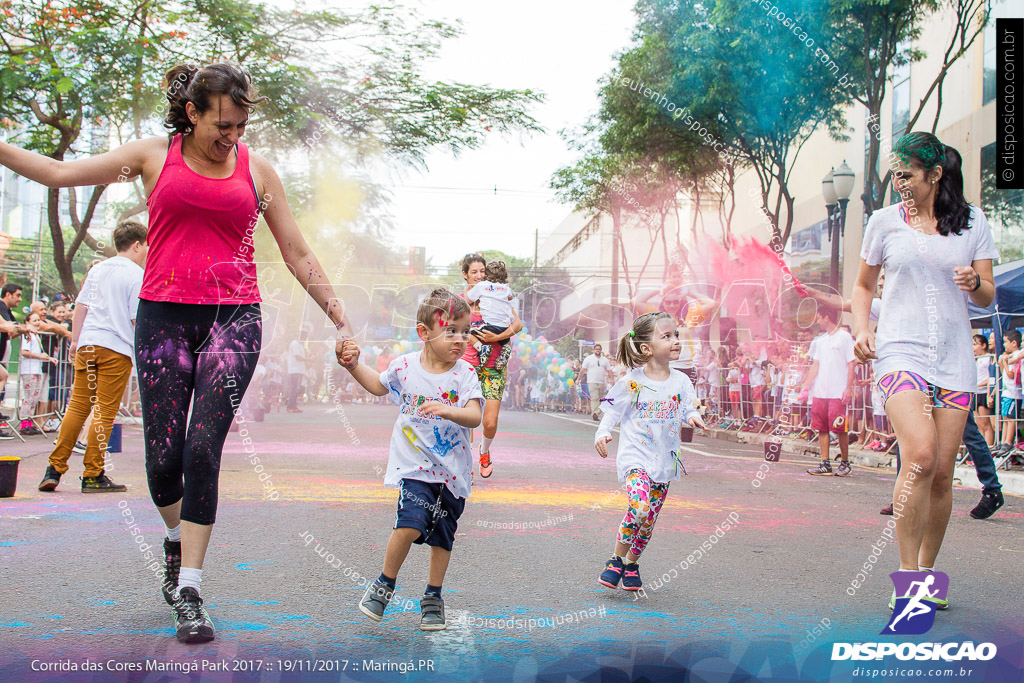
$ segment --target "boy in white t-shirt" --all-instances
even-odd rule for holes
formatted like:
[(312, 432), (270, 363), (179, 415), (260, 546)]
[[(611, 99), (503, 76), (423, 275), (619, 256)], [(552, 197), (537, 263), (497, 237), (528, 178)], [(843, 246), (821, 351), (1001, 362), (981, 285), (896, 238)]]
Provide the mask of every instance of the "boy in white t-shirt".
[(131, 219), (120, 222), (112, 235), (118, 255), (93, 266), (82, 285), (75, 307), (69, 353), (74, 362), (75, 375), (69, 404), (60, 426), (59, 434), (38, 490), (53, 492), (69, 468), (69, 461), (86, 419), (93, 415), (83, 459), (84, 468), (81, 486), (82, 493), (126, 492), (127, 486), (112, 481), (106, 474), (109, 435), (133, 368), (135, 324), (148, 248), (148, 229)]
[(431, 546), (428, 584), (421, 602), (421, 630), (441, 630), (447, 627), (441, 590), (459, 520), (469, 495), (472, 460), (470, 445), (471, 430), (481, 424), (483, 397), (475, 369), (461, 358), (469, 341), (470, 310), (466, 300), (438, 287), (418, 307), (416, 328), (424, 350), (396, 357), (382, 374), (359, 362), (359, 349), (354, 340), (347, 340), (337, 359), (370, 394), (389, 397), (401, 410), (392, 434), (384, 485), (400, 488), (396, 524), (387, 545), (382, 573), (368, 588), (358, 608), (369, 617), (379, 622), (395, 591), (397, 575), (413, 542)]
[[(474, 337), (479, 338), (481, 332), (489, 332), (499, 334), (504, 333), (514, 320), (514, 314), (511, 303), (514, 297), (511, 289), (507, 283), (508, 275), (506, 264), (502, 261), (493, 261), (485, 265), (485, 279), (473, 286), (466, 294), (466, 298), (471, 302), (479, 305), (482, 321), (472, 324), (471, 331)], [(511, 349), (508, 338), (488, 345), (478, 341), (478, 352), (480, 359), (480, 367), (485, 367), (491, 354), (496, 351), (502, 354), (494, 367), (504, 367)]]

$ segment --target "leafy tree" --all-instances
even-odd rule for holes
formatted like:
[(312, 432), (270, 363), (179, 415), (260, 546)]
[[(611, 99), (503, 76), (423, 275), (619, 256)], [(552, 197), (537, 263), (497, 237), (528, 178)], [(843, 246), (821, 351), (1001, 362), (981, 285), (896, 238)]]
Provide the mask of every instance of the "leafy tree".
[[(849, 97), (836, 88), (835, 74), (823, 66), (814, 49), (808, 47), (794, 27), (824, 24), (820, 3), (809, 0), (790, 3), (791, 18), (785, 22), (769, 16), (758, 4), (736, 0), (720, 0), (711, 4), (680, 3), (673, 0), (637, 0), (639, 59), (655, 67), (647, 71), (658, 77), (658, 91), (686, 113), (678, 115), (663, 105), (653, 115), (652, 133), (637, 137), (634, 144), (643, 145), (651, 137), (660, 151), (675, 132), (681, 148), (672, 152), (701, 160), (713, 155), (709, 147), (720, 153), (719, 164), (705, 162), (703, 168), (690, 164), (691, 175), (701, 178), (725, 164), (752, 170), (759, 181), (763, 208), (772, 221), (773, 241), (784, 246), (792, 230), (794, 197), (789, 181), (801, 148), (818, 129), (826, 129), (836, 139), (843, 139), (843, 106)], [(634, 62), (623, 58), (619, 63), (626, 68)], [(694, 121), (699, 141), (693, 140)], [(682, 137), (684, 128), (691, 136)]]
[[(364, 10), (329, 9), (314, 11), (284, 10), (250, 0), (201, 0), (162, 4), (141, 0), (0, 0), (0, 121), (15, 133), (14, 142), (58, 160), (79, 154), (104, 152), (111, 142), (140, 137), (156, 129), (163, 104), (162, 73), (175, 62), (236, 61), (249, 70), (262, 93), (267, 96), (246, 136), (271, 156), (324, 140), (345, 143), (357, 160), (379, 153), (403, 163), (422, 164), (426, 150), (441, 144), (454, 152), (477, 147), (489, 132), (534, 131), (541, 129), (525, 108), (543, 99), (538, 93), (453, 83), (427, 82), (418, 72), (424, 61), (435, 55), (440, 42), (458, 34), (457, 27), (424, 18), (401, 6), (373, 6)], [(77, 292), (70, 264), (83, 244), (106, 253), (89, 234), (105, 185), (84, 192), (49, 190), (47, 212), (56, 268), (67, 292)], [(75, 235), (66, 243), (57, 210), (62, 200), (67, 202)], [(136, 181), (136, 205), (121, 207), (122, 216), (144, 211), (144, 194)]]
[[(869, 135), (863, 194), (865, 216), (886, 204), (887, 189), (891, 179), (891, 171), (879, 172), (884, 137), (878, 124), (892, 69), (920, 62), (926, 55), (925, 51), (910, 45), (920, 37), (922, 27), (944, 13), (953, 18), (953, 28), (944, 47), (941, 66), (921, 99), (909, 115), (906, 131), (913, 130), (935, 95), (934, 112), (929, 131), (936, 132), (943, 104), (944, 82), (951, 66), (966, 53), (987, 25), (991, 12), (991, 0), (831, 0), (829, 17), (836, 44), (834, 57), (851, 77), (851, 97), (866, 108), (869, 122)], [(902, 135), (902, 131), (894, 131), (894, 136)]]

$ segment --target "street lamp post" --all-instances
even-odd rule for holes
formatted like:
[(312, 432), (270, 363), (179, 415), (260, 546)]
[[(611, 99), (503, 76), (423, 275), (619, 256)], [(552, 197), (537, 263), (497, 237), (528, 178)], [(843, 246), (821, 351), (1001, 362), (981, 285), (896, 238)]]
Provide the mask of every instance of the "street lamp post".
[[(845, 162), (833, 172), (833, 182), (838, 201), (838, 213), (836, 220), (835, 233), (840, 237), (844, 235), (845, 229), (846, 209), (854, 187), (855, 173)], [(836, 291), (840, 291), (840, 285), (838, 275), (838, 239), (833, 244), (833, 278), (832, 286)]]
[(825, 201), (827, 216), (827, 231), (831, 248), (830, 277), (829, 281), (832, 292), (837, 291), (838, 273), (839, 241), (834, 233), (835, 217), (835, 211), (837, 206), (838, 196), (834, 184), (834, 168), (826, 174), (822, 181), (822, 194)]
[(830, 272), (830, 287), (833, 292), (840, 293), (839, 262), (839, 252), (840, 238), (844, 233), (846, 211), (850, 196), (853, 190), (855, 175), (851, 168), (845, 162), (837, 169), (832, 169), (824, 178), (822, 182), (822, 192), (826, 206), (828, 219), (827, 223), (831, 249)]

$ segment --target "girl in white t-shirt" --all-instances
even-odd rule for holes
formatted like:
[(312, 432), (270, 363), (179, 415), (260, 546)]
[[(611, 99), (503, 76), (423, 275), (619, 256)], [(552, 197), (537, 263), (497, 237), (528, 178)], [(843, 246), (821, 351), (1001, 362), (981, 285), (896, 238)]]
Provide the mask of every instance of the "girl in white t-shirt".
[[(991, 261), (999, 256), (984, 214), (964, 200), (960, 154), (929, 133), (911, 132), (894, 145), (894, 182), (904, 201), (873, 213), (864, 233), (860, 267), (853, 297), (855, 353), (862, 363), (874, 358), (874, 371), (885, 402), (885, 411), (901, 445), (902, 467), (896, 481), (893, 506), (902, 571), (932, 571), (951, 515), (953, 465), (977, 383), (967, 305), (968, 296), (977, 306), (988, 307), (995, 295)], [(886, 279), (877, 331), (869, 330), (869, 309), (880, 271), (884, 266)], [(949, 606), (945, 594), (927, 598), (941, 610)], [(889, 608), (895, 607), (896, 595), (894, 591)]]
[(621, 423), (620, 440), (616, 460), (619, 481), (626, 482), (629, 504), (617, 536), (614, 552), (599, 579), (600, 584), (616, 589), (621, 579), (623, 589), (634, 591), (642, 589), (638, 560), (652, 533), (671, 480), (680, 479), (681, 463), (679, 453), (682, 425), (706, 428), (696, 407), (695, 394), (691, 380), (681, 371), (669, 367), (669, 362), (678, 358), (681, 346), (673, 317), (662, 311), (639, 316), (617, 345), (620, 365), (630, 370), (613, 387), (604, 399), (604, 416), (595, 435), (595, 448), (602, 458), (608, 457), (607, 443), (612, 441), (611, 430), (617, 423)]
[(28, 330), (22, 341), (20, 352), (19, 374), (21, 385), (22, 402), (20, 413), (21, 420), (20, 429), (24, 434), (36, 434), (41, 432), (30, 419), (34, 414), (43, 389), (43, 362), (51, 362), (56, 364), (56, 360), (43, 352), (37, 331), (42, 318), (37, 313), (31, 313), (26, 321)]

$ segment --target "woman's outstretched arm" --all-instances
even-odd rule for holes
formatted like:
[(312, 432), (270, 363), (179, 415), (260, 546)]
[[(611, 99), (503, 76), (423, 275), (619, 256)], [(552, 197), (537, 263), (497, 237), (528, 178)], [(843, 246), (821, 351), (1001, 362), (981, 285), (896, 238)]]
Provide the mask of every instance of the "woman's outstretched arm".
[(98, 185), (129, 181), (142, 173), (147, 156), (152, 155), (156, 146), (166, 146), (166, 139), (155, 137), (130, 142), (108, 152), (81, 159), (61, 161), (5, 143), (0, 142), (0, 164), (20, 175), (50, 188)]

